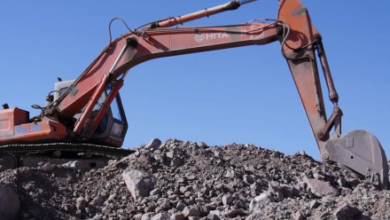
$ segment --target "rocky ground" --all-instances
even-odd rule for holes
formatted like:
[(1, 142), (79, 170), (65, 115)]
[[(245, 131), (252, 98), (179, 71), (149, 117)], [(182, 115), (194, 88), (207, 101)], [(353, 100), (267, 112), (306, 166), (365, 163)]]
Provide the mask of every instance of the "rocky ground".
[(343, 220), (354, 219), (390, 219), (390, 191), (378, 190), (354, 174), (334, 166), (324, 165), (302, 152), (293, 155), (289, 155), (248, 144), (232, 144), (224, 146), (208, 146), (204, 143), (185, 142), (177, 140), (168, 140), (163, 143), (155, 138), (148, 145), (139, 147), (135, 153), (119, 161), (111, 161), (106, 168), (82, 172), (74, 168), (62, 165), (44, 164), (37, 168), (22, 168), (0, 172), (0, 216), (5, 220), (10, 219), (15, 215), (20, 215), (16, 219), (42, 220), (59, 219), (108, 219), (171, 220), (268, 219), (322, 220), (333, 219)]

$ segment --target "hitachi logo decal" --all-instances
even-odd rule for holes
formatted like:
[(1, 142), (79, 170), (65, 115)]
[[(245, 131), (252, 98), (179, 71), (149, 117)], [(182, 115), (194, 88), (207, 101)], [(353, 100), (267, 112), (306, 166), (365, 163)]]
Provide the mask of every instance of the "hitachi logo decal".
[[(230, 36), (230, 34), (225, 32), (218, 32), (214, 33), (205, 33), (207, 34), (199, 33), (195, 34), (194, 38), (196, 42), (200, 43), (204, 41), (205, 40), (211, 40), (220, 39), (229, 38)], [(246, 35), (246, 31), (245, 29), (240, 31), (243, 33), (239, 34), (242, 36)]]
[(224, 32), (220, 33), (209, 33), (205, 34), (201, 33), (199, 34), (195, 34), (194, 38), (196, 42), (200, 43), (201, 42), (205, 40), (209, 40), (218, 39), (228, 38), (229, 36), (229, 34)]

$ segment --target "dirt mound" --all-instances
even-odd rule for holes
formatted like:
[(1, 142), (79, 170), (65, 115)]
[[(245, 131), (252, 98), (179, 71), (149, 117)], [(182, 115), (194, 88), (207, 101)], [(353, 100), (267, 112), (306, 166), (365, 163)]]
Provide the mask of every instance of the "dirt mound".
[(389, 201), (390, 195), (389, 191), (378, 190), (352, 173), (334, 166), (324, 165), (302, 152), (293, 155), (289, 155), (248, 144), (232, 144), (224, 146), (208, 146), (204, 143), (185, 142), (177, 140), (168, 140), (163, 143), (155, 138), (148, 145), (139, 147), (135, 153), (118, 161), (111, 161), (107, 167), (84, 173), (71, 167), (60, 165), (45, 164), (37, 168), (21, 168), (0, 173), (0, 183), (16, 192), (20, 200), (20, 219), (108, 219), (171, 220), (200, 219), (204, 220), (233, 219), (325, 219), (390, 219)]

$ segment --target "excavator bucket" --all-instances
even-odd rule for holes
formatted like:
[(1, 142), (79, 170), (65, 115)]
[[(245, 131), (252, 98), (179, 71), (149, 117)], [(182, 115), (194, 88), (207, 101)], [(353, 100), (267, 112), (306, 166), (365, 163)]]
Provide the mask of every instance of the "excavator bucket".
[(387, 157), (378, 139), (372, 134), (364, 130), (352, 130), (339, 138), (332, 140), (328, 140), (325, 145), (328, 155), (330, 161), (334, 161), (343, 167), (343, 166), (364, 176), (384, 189), (388, 189), (389, 183)]

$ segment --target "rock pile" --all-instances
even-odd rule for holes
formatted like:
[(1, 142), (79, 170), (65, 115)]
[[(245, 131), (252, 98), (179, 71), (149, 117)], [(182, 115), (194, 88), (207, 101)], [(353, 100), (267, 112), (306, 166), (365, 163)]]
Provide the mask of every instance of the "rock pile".
[(163, 143), (159, 139), (154, 139), (147, 145), (143, 145), (136, 149), (136, 153), (117, 161), (111, 161), (105, 168), (83, 172), (64, 165), (43, 164), (37, 168), (21, 168), (14, 170), (8, 170), (0, 174), (0, 215), (6, 220), (6, 214), (11, 219), (17, 213), (17, 219), (95, 219), (121, 220), (125, 219), (148, 220), (173, 220), (268, 219), (322, 220), (333, 219), (343, 220), (354, 219), (390, 219), (389, 203), (390, 199), (389, 191), (379, 190), (349, 171), (339, 169), (337, 166), (324, 165), (302, 152), (293, 155), (289, 155), (248, 144), (233, 144), (222, 146), (208, 146), (204, 143), (187, 142), (170, 139)]

